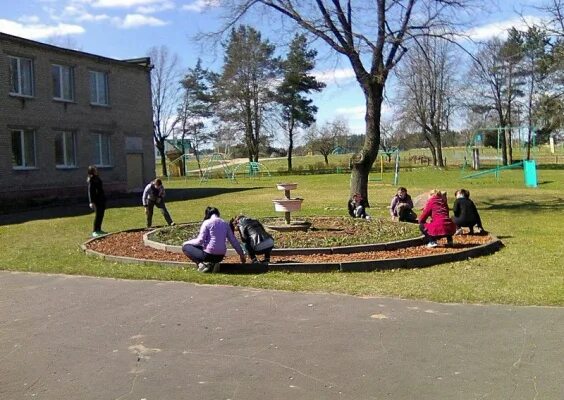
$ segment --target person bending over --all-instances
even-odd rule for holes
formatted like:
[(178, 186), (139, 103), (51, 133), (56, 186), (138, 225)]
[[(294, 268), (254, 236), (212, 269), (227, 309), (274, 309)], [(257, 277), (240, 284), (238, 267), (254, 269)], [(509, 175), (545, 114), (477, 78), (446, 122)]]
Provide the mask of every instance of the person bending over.
[(142, 203), (145, 209), (147, 228), (151, 228), (154, 208), (155, 206), (160, 209), (163, 216), (169, 226), (174, 225), (174, 223), (165, 205), (165, 190), (163, 185), (161, 179), (156, 179), (146, 185), (146, 186), (143, 192), (142, 199)]
[(268, 263), (270, 262), (270, 257), (274, 244), (274, 238), (267, 232), (262, 224), (257, 220), (241, 215), (233, 219), (232, 219), (230, 224), (233, 230), (237, 229), (239, 233), (245, 249), (252, 263), (258, 262), (257, 258), (257, 254), (265, 256), (263, 262)]

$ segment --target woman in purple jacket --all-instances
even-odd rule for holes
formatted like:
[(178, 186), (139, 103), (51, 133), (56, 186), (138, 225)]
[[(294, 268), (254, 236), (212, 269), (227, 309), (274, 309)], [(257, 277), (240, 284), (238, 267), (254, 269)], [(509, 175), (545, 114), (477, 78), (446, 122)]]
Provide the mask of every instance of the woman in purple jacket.
[(228, 223), (221, 219), (219, 210), (214, 207), (206, 207), (204, 220), (200, 228), (199, 235), (195, 238), (187, 241), (183, 243), (182, 249), (185, 255), (198, 265), (198, 272), (219, 272), (219, 264), (225, 256), (227, 250), (226, 243), (228, 239), (232, 246), (239, 255), (242, 263), (246, 263), (246, 258), (240, 245), (233, 233)]

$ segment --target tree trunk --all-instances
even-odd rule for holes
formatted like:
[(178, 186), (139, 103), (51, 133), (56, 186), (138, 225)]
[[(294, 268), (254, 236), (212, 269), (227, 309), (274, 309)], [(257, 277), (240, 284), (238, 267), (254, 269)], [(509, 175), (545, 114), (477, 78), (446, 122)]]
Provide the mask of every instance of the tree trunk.
[(365, 121), (366, 125), (364, 145), (360, 152), (355, 155), (352, 164), (350, 187), (350, 194), (360, 193), (367, 202), (369, 207), (368, 186), (368, 181), (370, 170), (377, 157), (380, 141), (380, 131), (381, 107), (383, 100), (384, 83), (372, 83), (366, 85), (363, 89), (365, 97), (366, 105)]
[(157, 141), (156, 144), (157, 149), (159, 153), (161, 160), (162, 174), (163, 178), (168, 176), (167, 171), (166, 156), (164, 148), (164, 140), (160, 141)]
[(294, 122), (292, 117), (289, 123), (288, 131), (289, 143), (288, 149), (287, 160), (288, 172), (292, 172), (292, 163), (293, 143), (293, 136)]
[(513, 164), (512, 140), (511, 119), (510, 121), (509, 119), (509, 127), (506, 127), (506, 137), (508, 152), (508, 162), (509, 164)]
[(424, 137), (428, 144), (429, 149), (431, 153), (433, 162), (433, 166), (437, 166), (437, 153), (436, 148), (430, 136), (427, 132), (424, 131), (423, 133)]
[(436, 158), (438, 162), (438, 166), (441, 168), (444, 168), (444, 162), (442, 150), (442, 145), (440, 132), (435, 134), (436, 146)]

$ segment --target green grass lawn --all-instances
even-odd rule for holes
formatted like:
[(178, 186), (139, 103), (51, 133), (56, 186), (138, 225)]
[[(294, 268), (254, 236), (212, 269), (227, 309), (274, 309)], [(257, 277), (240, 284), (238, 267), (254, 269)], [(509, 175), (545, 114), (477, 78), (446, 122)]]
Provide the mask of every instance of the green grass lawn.
[[(542, 169), (538, 171), (539, 188), (524, 188), (522, 171), (504, 171), (498, 183), (492, 174), (479, 179), (461, 181), (458, 169), (443, 171), (430, 168), (421, 168), (400, 174), (400, 184), (407, 187), (413, 196), (435, 187), (449, 191), (450, 205), (456, 188), (467, 187), (481, 212), (485, 228), (502, 239), (506, 247), (494, 255), (422, 269), (364, 273), (292, 273), (274, 272), (258, 275), (244, 275), (200, 274), (191, 269), (185, 270), (159, 266), (111, 263), (84, 255), (78, 246), (89, 238), (93, 214), (85, 212), (87, 205), (76, 215), (31, 220), (25, 217), (29, 214), (3, 216), (3, 223), (0, 227), (0, 267), (6, 270), (72, 274), (138, 279), (178, 280), (198, 283), (223, 284), (286, 290), (343, 293), (364, 296), (386, 296), (423, 299), (443, 302), (494, 303), (529, 305), (564, 305), (564, 216), (564, 169)], [(236, 183), (224, 179), (211, 180), (201, 185), (198, 179), (164, 181), (169, 193), (179, 189), (188, 194), (186, 199), (167, 203), (175, 222), (201, 221), (204, 208), (209, 205), (217, 206), (226, 218), (241, 213), (258, 217), (275, 216), (271, 200), (283, 196), (274, 184), (282, 180), (299, 183), (292, 195), (304, 198), (303, 209), (295, 215), (345, 215), (350, 176), (346, 174), (327, 174), (253, 179), (241, 179)], [(113, 231), (144, 226), (143, 208), (138, 206), (108, 208), (104, 224), (104, 230)], [(390, 173), (385, 173), (383, 182), (371, 182), (369, 191), (372, 217), (388, 217), (387, 205), (395, 191)], [(155, 223), (162, 223), (162, 215), (155, 213)], [(45, 208), (41, 215), (48, 215), (50, 210)]]

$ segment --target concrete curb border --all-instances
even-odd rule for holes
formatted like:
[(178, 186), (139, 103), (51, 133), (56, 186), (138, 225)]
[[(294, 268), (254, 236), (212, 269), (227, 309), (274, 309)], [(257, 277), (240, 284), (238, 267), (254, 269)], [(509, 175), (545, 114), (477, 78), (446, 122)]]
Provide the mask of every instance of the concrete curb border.
[[(396, 269), (402, 269), (423, 268), (444, 263), (455, 262), (492, 254), (501, 249), (503, 245), (500, 239), (492, 235), (492, 241), (478, 246), (450, 253), (422, 256), (390, 259), (368, 260), (333, 263), (290, 263), (260, 264), (222, 263), (220, 272), (230, 274), (253, 274), (271, 271), (306, 272), (316, 273), (329, 272), (365, 272)], [(104, 254), (87, 248), (87, 244), (101, 238), (91, 238), (81, 245), (81, 249), (88, 255), (98, 257), (108, 261), (127, 263), (154, 264), (165, 266), (181, 268), (189, 267), (193, 268), (193, 262), (162, 261)], [(344, 250), (341, 252), (337, 251), (332, 254), (349, 254), (353, 252), (353, 248), (362, 248), (361, 252), (384, 250), (389, 250), (423, 244), (423, 238), (417, 238), (388, 243), (357, 246), (348, 246), (341, 248), (323, 248), (332, 250)], [(306, 249), (314, 251), (306, 253), (297, 253), (287, 252), (279, 255), (292, 255), (317, 253), (312, 249)], [(138, 232), (144, 229), (129, 229), (121, 232)], [(163, 245), (159, 250), (165, 250), (167, 246)], [(283, 249), (287, 250), (303, 250), (301, 249)]]
[[(271, 255), (276, 256), (289, 256), (300, 255), (323, 254), (348, 254), (358, 252), (363, 252), (389, 250), (394, 250), (412, 246), (421, 245), (425, 243), (423, 235), (418, 237), (383, 243), (371, 244), (355, 245), (336, 247), (304, 248), (297, 248), (273, 249)], [(143, 236), (143, 242), (145, 246), (174, 253), (182, 254), (182, 246), (170, 245), (150, 240), (148, 236), (157, 230), (156, 229), (146, 232)], [(231, 248), (227, 248), (227, 255), (234, 255), (237, 253)]]

